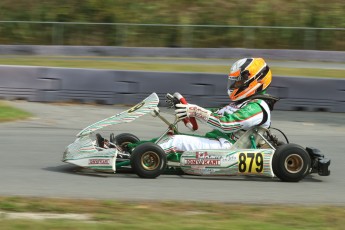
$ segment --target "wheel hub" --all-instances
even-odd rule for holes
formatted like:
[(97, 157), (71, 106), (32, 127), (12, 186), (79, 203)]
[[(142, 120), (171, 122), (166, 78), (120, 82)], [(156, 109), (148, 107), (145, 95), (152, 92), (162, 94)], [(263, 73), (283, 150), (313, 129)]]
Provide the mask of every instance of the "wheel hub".
[(301, 156), (296, 154), (290, 154), (286, 159), (284, 164), (286, 169), (289, 173), (297, 173), (301, 171), (304, 165), (304, 162)]
[(157, 153), (153, 152), (147, 152), (142, 155), (141, 160), (142, 167), (147, 170), (155, 170), (159, 165), (159, 157)]

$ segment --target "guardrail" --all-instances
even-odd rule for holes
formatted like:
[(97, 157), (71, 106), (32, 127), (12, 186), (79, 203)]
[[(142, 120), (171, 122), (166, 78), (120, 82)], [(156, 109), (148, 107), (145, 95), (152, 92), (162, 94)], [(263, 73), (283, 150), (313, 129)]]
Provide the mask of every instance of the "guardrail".
[[(229, 99), (226, 94), (226, 78), (221, 74), (189, 73), (178, 73), (156, 72), (102, 70), (88, 69), (15, 66), (0, 66), (1, 77), (0, 82), (0, 98), (8, 100), (18, 99), (42, 102), (62, 102), (75, 101), (83, 103), (93, 102), (105, 104), (126, 104), (131, 105), (137, 103), (152, 92), (156, 92), (164, 105), (166, 93), (178, 91), (184, 95), (188, 101), (206, 107), (218, 107), (229, 103)], [(275, 76), (268, 92), (281, 98), (274, 109), (281, 110), (297, 110), (318, 111), (345, 112), (345, 79), (327, 79)]]

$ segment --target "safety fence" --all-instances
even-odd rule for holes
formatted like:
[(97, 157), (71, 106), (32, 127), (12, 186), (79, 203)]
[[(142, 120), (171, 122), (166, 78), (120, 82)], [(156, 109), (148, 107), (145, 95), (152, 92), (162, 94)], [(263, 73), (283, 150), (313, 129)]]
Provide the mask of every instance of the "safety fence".
[(167, 24), (118, 23), (62, 22), (24, 21), (0, 21), (0, 44), (17, 45), (80, 45), (103, 46), (151, 47), (180, 47), (203, 48), (231, 48), (235, 47), (265, 49), (289, 49), (345, 51), (345, 45), (344, 41), (345, 33), (345, 28), (326, 28), (304, 27), (262, 26), (211, 25)]
[[(166, 93), (180, 92), (191, 102), (206, 107), (218, 107), (229, 103), (229, 99), (226, 94), (226, 80), (223, 74), (153, 72), (104, 70), (87, 69), (14, 66), (0, 66), (1, 77), (0, 82), (0, 98), (11, 100), (17, 99), (40, 102), (70, 102), (133, 105), (155, 91), (159, 96), (164, 107)], [(275, 110), (295, 110), (318, 111), (345, 112), (345, 79), (308, 78), (276, 76), (273, 81), (268, 92), (280, 98), (280, 100), (276, 105)]]

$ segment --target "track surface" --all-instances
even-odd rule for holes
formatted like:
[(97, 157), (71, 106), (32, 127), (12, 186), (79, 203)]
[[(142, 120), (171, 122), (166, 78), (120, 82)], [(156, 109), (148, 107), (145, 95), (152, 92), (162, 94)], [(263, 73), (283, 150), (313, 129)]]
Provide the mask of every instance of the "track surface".
[[(332, 159), (331, 166), (331, 175), (327, 177), (321, 177), (317, 175), (309, 176), (299, 183), (284, 183), (276, 179), (252, 177), (208, 177), (168, 175), (163, 175), (156, 179), (148, 180), (138, 178), (135, 174), (106, 174), (89, 172), (61, 162), (62, 153), (67, 145), (74, 141), (76, 135), (81, 129), (94, 122), (122, 111), (129, 108), (112, 106), (48, 104), (17, 101), (10, 104), (28, 110), (35, 114), (34, 118), (24, 121), (5, 123), (0, 124), (0, 172), (1, 178), (0, 195), (14, 195), (56, 197), (111, 199), (128, 200), (170, 200), (193, 201), (238, 202), (249, 203), (281, 203), (328, 204), (345, 205), (345, 152), (344, 148), (345, 134), (345, 114), (318, 112), (295, 112), (273, 111), (273, 117), (272, 126), (283, 130), (290, 137), (290, 142), (297, 143), (303, 146), (313, 146), (318, 148), (328, 157)], [(130, 132), (144, 139), (152, 138), (160, 135), (167, 127), (158, 119), (147, 115), (129, 124), (113, 126), (115, 134)], [(100, 133), (108, 137), (111, 130), (105, 130)], [(207, 131), (206, 127), (200, 131)], [(164, 115), (168, 110), (163, 110)]]

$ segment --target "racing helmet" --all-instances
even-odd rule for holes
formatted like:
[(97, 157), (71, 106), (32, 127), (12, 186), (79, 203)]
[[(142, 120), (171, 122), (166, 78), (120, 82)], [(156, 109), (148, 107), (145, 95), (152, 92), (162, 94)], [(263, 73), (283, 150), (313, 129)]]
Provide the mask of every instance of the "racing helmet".
[(230, 70), (228, 77), (227, 91), (229, 96), (232, 101), (238, 101), (246, 98), (260, 92), (265, 90), (270, 84), (272, 80), (272, 74), (269, 67), (266, 63), (262, 58), (244, 58), (235, 62), (232, 66)]

